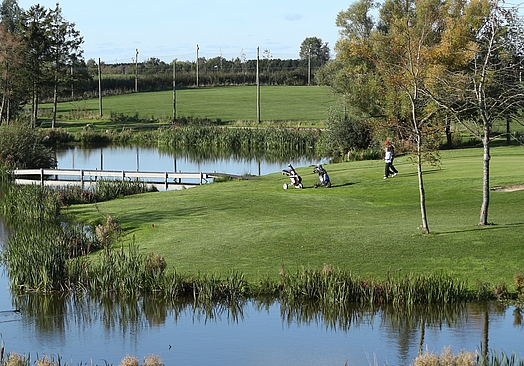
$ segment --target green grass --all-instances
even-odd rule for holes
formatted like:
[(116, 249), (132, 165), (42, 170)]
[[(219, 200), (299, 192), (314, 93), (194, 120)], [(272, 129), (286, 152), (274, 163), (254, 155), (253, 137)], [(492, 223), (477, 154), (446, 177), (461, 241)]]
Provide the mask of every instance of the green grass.
[[(218, 119), (226, 123), (251, 122), (257, 120), (256, 86), (234, 86), (230, 87), (221, 87), (177, 90), (177, 117), (189, 117), (208, 118), (214, 121)], [(299, 121), (303, 125), (313, 126), (323, 124), (326, 119), (329, 107), (336, 104), (336, 99), (331, 93), (329, 87), (298, 87), (265, 86), (261, 88), (261, 121), (276, 121), (286, 123), (292, 122), (295, 127)], [(163, 91), (112, 96), (103, 98), (103, 112), (104, 118), (109, 118), (111, 113), (133, 116), (138, 113), (139, 119), (162, 119), (169, 122), (173, 115), (173, 91)], [(79, 101), (58, 103), (58, 118), (64, 121), (77, 119), (77, 115), (87, 112), (97, 117), (99, 113), (99, 99), (91, 99)], [(40, 108), (51, 110), (52, 104), (41, 104)], [(67, 127), (72, 125), (62, 122), (57, 127)], [(72, 118), (71, 110), (79, 112)], [(109, 123), (107, 128), (113, 127)], [(85, 126), (85, 122), (80, 125)]]
[[(482, 195), (482, 149), (442, 151), (442, 168), (425, 167), (425, 184), (430, 235), (422, 235), (418, 228), (421, 223), (416, 168), (407, 157), (399, 157), (395, 160), (399, 175), (388, 180), (382, 180), (383, 161), (365, 161), (326, 165), (333, 183), (332, 189), (312, 188), (318, 179), (310, 167), (296, 169), (302, 176), (305, 189), (281, 189), (290, 179), (277, 173), (254, 179), (211, 184), (185, 190), (143, 194), (94, 205), (69, 207), (69, 212), (92, 222), (104, 215), (116, 216), (127, 233), (124, 243), (130, 243), (134, 238), (141, 251), (158, 253), (165, 256), (169, 268), (174, 268), (181, 273), (210, 273), (225, 277), (232, 269), (244, 274), (249, 281), (268, 275), (277, 277), (283, 265), (288, 270), (307, 268), (319, 269), (328, 264), (368, 278), (384, 279), (389, 273), (412, 274), (443, 273), (466, 281), (473, 287), (477, 281), (513, 285), (513, 274), (524, 271), (524, 217), (522, 213), (524, 191), (491, 193), (489, 220), (493, 225), (482, 227), (477, 226)], [(492, 151), (491, 186), (524, 184), (524, 147), (497, 147)]]

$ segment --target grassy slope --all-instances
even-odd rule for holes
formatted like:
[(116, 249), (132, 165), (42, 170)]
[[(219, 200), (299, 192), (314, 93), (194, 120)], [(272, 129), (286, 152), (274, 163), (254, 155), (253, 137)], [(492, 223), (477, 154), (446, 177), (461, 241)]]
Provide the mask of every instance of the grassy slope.
[[(318, 179), (310, 167), (298, 169), (307, 189), (281, 189), (288, 178), (278, 173), (251, 180), (212, 184), (186, 190), (147, 194), (120, 199), (95, 205), (71, 207), (69, 211), (94, 221), (104, 213), (118, 217), (127, 233), (125, 244), (134, 239), (142, 250), (157, 252), (165, 256), (170, 266), (183, 273), (213, 273), (224, 275), (233, 269), (245, 274), (249, 280), (265, 274), (277, 275), (282, 265), (291, 270), (304, 267), (320, 268), (327, 263), (366, 277), (382, 278), (390, 271), (405, 273), (449, 273), (472, 284), (477, 280), (513, 284), (513, 275), (524, 270), (524, 221), (522, 211), (524, 192), (492, 192), (489, 217), (494, 226), (477, 227), (481, 200), (482, 149), (443, 151), (442, 170), (426, 166), (424, 174), (430, 235), (424, 237), (418, 230), (421, 220), (416, 168), (407, 157), (398, 157), (395, 163), (401, 174), (388, 180), (382, 180), (383, 163), (379, 160), (326, 165), (333, 182), (333, 189), (311, 188)], [(524, 183), (524, 149), (520, 147), (493, 148), (491, 171), (492, 186)]]
[[(256, 121), (257, 116), (256, 97), (256, 86), (224, 87), (177, 90), (177, 116), (190, 117), (209, 118), (213, 120), (220, 119), (225, 122), (250, 121)], [(309, 125), (317, 125), (325, 121), (329, 107), (335, 104), (335, 98), (330, 93), (330, 89), (326, 87), (298, 87), (265, 86), (261, 88), (261, 119), (265, 121), (305, 122)], [(112, 112), (132, 116), (138, 113), (139, 117), (145, 119), (152, 117), (169, 120), (173, 114), (173, 91), (142, 93), (103, 97), (103, 115), (108, 118)], [(59, 103), (58, 108), (58, 115), (64, 119), (68, 119), (69, 111), (77, 111), (90, 112), (96, 116), (99, 112), (99, 99), (90, 99), (79, 101)], [(52, 104), (41, 104), (41, 108), (52, 108)], [(58, 126), (68, 127), (63, 122)]]

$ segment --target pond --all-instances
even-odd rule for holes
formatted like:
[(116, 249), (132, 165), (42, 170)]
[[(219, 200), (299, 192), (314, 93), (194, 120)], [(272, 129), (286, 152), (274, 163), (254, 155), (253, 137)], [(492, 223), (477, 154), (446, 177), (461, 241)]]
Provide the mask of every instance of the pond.
[(313, 157), (292, 157), (288, 160), (277, 161), (267, 159), (263, 157), (211, 156), (185, 153), (163, 152), (155, 148), (120, 146), (106, 146), (94, 148), (75, 147), (56, 150), (56, 156), (59, 169), (95, 169), (155, 172), (203, 172), (210, 173), (214, 172), (238, 175), (265, 175), (287, 169), (287, 164), (291, 163), (295, 167), (303, 167), (327, 162), (327, 158)]
[[(7, 282), (5, 276), (0, 279), (0, 328), (6, 351), (35, 356), (45, 354), (60, 358), (71, 365), (85, 364), (116, 364), (128, 354), (142, 359), (149, 354), (159, 355), (166, 365), (186, 364), (201, 365), (335, 365), (409, 365), (421, 349), (441, 353), (444, 347), (451, 346), (456, 354), (459, 350), (479, 350), (488, 339), (488, 349), (510, 354), (514, 351), (523, 358), (522, 340), (523, 332), (522, 313), (516, 309), (495, 304), (472, 304), (431, 308), (417, 308), (406, 311), (386, 308), (376, 309), (348, 305), (335, 319), (324, 315), (331, 312), (313, 305), (290, 308), (280, 303), (251, 300), (241, 304), (221, 304), (212, 308), (195, 306), (191, 303), (169, 303), (161, 300), (149, 299), (122, 302), (78, 296), (34, 296), (12, 297), (7, 289)], [(20, 308), (20, 313), (10, 310)]]
[[(0, 270), (0, 333), (6, 351), (29, 355), (34, 359), (38, 355), (51, 355), (71, 365), (111, 364), (116, 365), (128, 354), (142, 359), (149, 354), (159, 355), (166, 365), (186, 364), (199, 365), (381, 365), (409, 365), (421, 349), (439, 353), (449, 345), (455, 354), (461, 350), (476, 351), (487, 345), (488, 350), (524, 357), (522, 342), (524, 334), (522, 310), (493, 303), (469, 304), (428, 308), (420, 307), (410, 309), (372, 308), (352, 304), (341, 309), (323, 308), (316, 304), (301, 304), (295, 308), (277, 301), (248, 300), (239, 304), (216, 304), (210, 307), (181, 302), (169, 302), (151, 298), (122, 301), (77, 295), (65, 296), (16, 296), (8, 289), (8, 277)], [(288, 163), (254, 161), (236, 161), (232, 159), (196, 160), (188, 156), (159, 153), (156, 149), (106, 147), (94, 149), (70, 149), (57, 152), (59, 168), (158, 171), (215, 171), (236, 174), (265, 174), (281, 171)], [(298, 167), (317, 163), (315, 159), (299, 159), (290, 162)], [(0, 242), (4, 243), (7, 233), (0, 219)]]

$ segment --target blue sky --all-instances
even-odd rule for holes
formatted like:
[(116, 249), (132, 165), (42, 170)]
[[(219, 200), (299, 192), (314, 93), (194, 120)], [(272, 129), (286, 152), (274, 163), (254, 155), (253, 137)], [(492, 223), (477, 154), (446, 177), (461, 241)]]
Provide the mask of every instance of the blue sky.
[[(333, 48), (339, 36), (335, 23), (338, 12), (348, 9), (353, 0), (268, 0), (262, 1), (242, 0), (129, 0), (125, 1), (117, 0), (59, 0), (65, 20), (76, 24), (76, 28), (84, 38), (84, 59), (100, 59), (106, 63), (123, 62), (133, 62), (137, 48), (139, 50), (138, 60), (142, 61), (154, 57), (170, 63), (175, 58), (182, 61), (195, 59), (197, 43), (199, 47), (199, 57), (211, 58), (221, 56), (229, 60), (245, 54), (248, 59), (256, 59), (256, 51), (259, 46), (261, 58), (264, 50), (269, 50), (273, 58), (294, 59), (299, 57), (300, 44), (306, 37), (317, 37), (328, 43), (334, 56)], [(54, 9), (57, 0), (19, 0), (18, 4), (25, 10), (36, 4)]]

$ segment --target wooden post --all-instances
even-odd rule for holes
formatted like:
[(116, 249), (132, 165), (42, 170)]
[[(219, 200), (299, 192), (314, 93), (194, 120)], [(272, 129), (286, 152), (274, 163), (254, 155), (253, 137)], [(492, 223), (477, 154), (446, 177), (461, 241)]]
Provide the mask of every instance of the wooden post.
[(102, 103), (102, 86), (101, 81), (102, 83), (101, 70), (101, 62), (99, 57), (98, 62), (98, 68), (99, 86), (99, 114), (101, 118), (103, 116)]
[(308, 58), (308, 80), (307, 84), (308, 86), (310, 85), (311, 73), (311, 44), (309, 45)]
[(138, 49), (136, 49), (135, 66), (135, 92), (138, 92), (138, 53), (139, 55)]
[(260, 86), (259, 67), (259, 47), (257, 47), (257, 55), (256, 70), (256, 74), (257, 94), (257, 122), (259, 123), (261, 122), (260, 111)]
[(198, 61), (199, 55), (199, 47), (197, 43), (196, 50), (196, 86), (198, 89), (199, 85), (199, 59)]
[(176, 63), (177, 59), (176, 58), (173, 62), (173, 122), (176, 122), (177, 115), (176, 104)]

